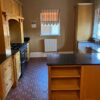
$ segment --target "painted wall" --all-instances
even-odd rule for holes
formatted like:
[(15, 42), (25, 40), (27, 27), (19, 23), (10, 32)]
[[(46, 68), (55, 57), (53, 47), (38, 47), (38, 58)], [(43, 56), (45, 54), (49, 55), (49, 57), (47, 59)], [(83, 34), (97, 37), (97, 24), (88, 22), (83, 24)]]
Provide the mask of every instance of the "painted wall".
[(95, 6), (95, 8), (99, 8), (98, 7), (100, 8), (100, 0), (94, 0)]
[[(30, 48), (31, 52), (40, 52), (44, 51), (43, 39), (44, 40), (46, 38), (57, 38), (58, 42), (58, 51), (73, 51), (74, 47), (74, 42), (75, 44), (74, 40), (75, 36), (74, 31), (74, 12), (75, 14), (74, 10), (75, 10), (74, 8), (77, 2), (81, 1), (82, 2), (83, 0), (52, 0), (54, 1), (50, 0), (22, 0), (23, 6), (23, 14), (25, 19), (24, 22), (24, 30), (25, 36), (29, 36), (31, 40), (30, 41), (30, 46), (31, 46)], [(60, 9), (60, 13), (61, 29), (61, 35), (57, 37), (46, 37), (40, 36), (40, 13), (42, 9), (46, 9), (44, 8), (49, 8)], [(37, 27), (36, 29), (32, 29), (31, 26), (32, 21), (36, 21)], [(88, 1), (86, 0), (84, 0), (84, 2)]]

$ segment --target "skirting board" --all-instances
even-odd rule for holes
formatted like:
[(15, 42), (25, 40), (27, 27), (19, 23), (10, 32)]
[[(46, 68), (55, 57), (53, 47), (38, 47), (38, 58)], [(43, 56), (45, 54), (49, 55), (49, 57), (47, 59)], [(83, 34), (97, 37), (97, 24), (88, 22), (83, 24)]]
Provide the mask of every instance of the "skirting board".
[(41, 57), (47, 57), (47, 54), (57, 53), (62, 54), (72, 54), (74, 52), (72, 51), (68, 51), (66, 52), (53, 52), (49, 53), (41, 52), (31, 52), (30, 54), (30, 58)]

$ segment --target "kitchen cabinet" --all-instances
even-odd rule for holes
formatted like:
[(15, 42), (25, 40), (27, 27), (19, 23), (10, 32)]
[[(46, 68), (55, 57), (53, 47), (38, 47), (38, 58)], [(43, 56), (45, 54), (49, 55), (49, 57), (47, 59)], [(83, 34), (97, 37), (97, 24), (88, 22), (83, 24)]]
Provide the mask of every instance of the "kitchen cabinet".
[(79, 41), (86, 41), (90, 38), (92, 34), (93, 22), (93, 10), (94, 6), (93, 8), (93, 3), (78, 3), (76, 9), (77, 10), (76, 13), (77, 11), (76, 16), (76, 27), (75, 25), (76, 29), (76, 40)]
[(0, 66), (0, 100), (3, 100), (7, 95), (13, 84), (14, 80), (13, 72), (13, 68), (12, 57), (10, 57), (6, 59)]
[(20, 1), (18, 0), (1, 0), (1, 7), (2, 11), (14, 16), (22, 16), (22, 5)]
[(14, 87), (17, 86), (18, 81), (21, 75), (21, 67), (20, 56), (20, 52), (18, 52), (14, 54), (13, 57), (13, 65), (14, 77)]
[(80, 66), (67, 65), (65, 66), (49, 66), (49, 100), (63, 100), (61, 99), (66, 100), (80, 100), (80, 80), (81, 74), (80, 76), (81, 68)]
[(94, 53), (94, 54), (89, 55), (91, 54), (52, 54), (48, 55), (47, 61), (48, 69), (48, 90), (49, 100), (100, 100), (100, 79), (99, 81), (100, 75), (100, 63), (99, 54)]
[(27, 46), (27, 61), (29, 61), (30, 57), (30, 43), (28, 41)]
[(0, 31), (0, 55), (1, 53), (5, 53), (8, 54), (6, 55), (11, 54), (11, 50), (10, 47), (11, 49), (10, 45), (10, 41), (9, 28), (6, 15), (5, 14), (4, 12), (3, 14), (0, 8), (0, 13), (1, 11), (0, 16), (0, 28), (1, 26)]
[[(10, 45), (11, 41), (10, 34), (11, 34), (10, 29), (9, 20), (13, 20), (17, 22), (15, 23), (13, 23), (12, 26), (14, 26), (18, 21), (19, 25), (20, 26), (17, 26), (14, 28), (18, 27), (19, 29), (20, 30), (15, 29), (18, 31), (19, 35), (18, 37), (20, 37), (20, 42), (22, 43), (24, 42), (24, 38), (23, 25), (23, 20), (24, 18), (22, 16), (22, 5), (19, 0), (1, 0), (0, 3), (0, 28), (1, 26), (0, 30), (0, 34), (1, 32), (0, 37), (0, 43), (1, 41), (0, 48), (0, 54), (5, 53), (8, 55), (9, 54), (11, 54), (11, 49)], [(15, 33), (14, 34), (15, 36)]]
[(11, 49), (9, 48), (11, 48), (10, 44), (10, 40), (9, 27), (7, 19), (4, 14), (2, 16), (3, 28), (4, 41), (5, 48), (7, 55), (10, 51), (11, 54)]

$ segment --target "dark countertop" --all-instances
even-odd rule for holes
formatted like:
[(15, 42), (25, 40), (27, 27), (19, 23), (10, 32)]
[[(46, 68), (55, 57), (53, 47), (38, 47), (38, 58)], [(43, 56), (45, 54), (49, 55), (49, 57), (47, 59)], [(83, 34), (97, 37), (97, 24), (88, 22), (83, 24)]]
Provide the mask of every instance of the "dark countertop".
[(8, 58), (12, 56), (19, 51), (17, 50), (11, 50), (11, 54), (9, 55), (4, 54), (0, 54), (0, 65), (2, 63)]
[(26, 43), (30, 41), (30, 38), (28, 37), (24, 37), (24, 42), (26, 42)]
[(78, 42), (78, 50), (83, 53), (100, 53), (100, 44), (92, 42), (86, 41), (81, 41), (83, 42)]
[(76, 53), (78, 54), (60, 54), (54, 53), (56, 54), (49, 54), (47, 58), (47, 65), (50, 65), (48, 66), (53, 65), (99, 65), (100, 63), (100, 53), (96, 53), (86, 54)]
[[(8, 58), (12, 56), (20, 50), (13, 50), (11, 47), (11, 54), (9, 55), (4, 54), (0, 54), (0, 65), (2, 63)], [(17, 43), (17, 44), (20, 48), (26, 44), (27, 44), (28, 41), (29, 43), (30, 38), (29, 37), (25, 37), (24, 39), (24, 43)], [(13, 45), (14, 45), (14, 43), (10, 44)], [(15, 44), (16, 44), (16, 43), (15, 42)]]

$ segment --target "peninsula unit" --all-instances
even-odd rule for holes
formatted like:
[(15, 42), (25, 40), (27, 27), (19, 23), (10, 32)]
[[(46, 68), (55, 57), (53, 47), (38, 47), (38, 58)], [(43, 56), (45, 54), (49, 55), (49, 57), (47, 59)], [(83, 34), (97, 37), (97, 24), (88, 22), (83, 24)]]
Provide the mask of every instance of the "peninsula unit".
[(47, 57), (48, 63), (47, 61), (48, 67), (48, 74), (49, 83), (48, 81), (49, 100), (99, 100), (100, 98), (99, 92), (100, 90), (100, 80), (98, 80), (100, 76), (100, 54), (92, 53), (94, 54), (52, 54), (48, 55), (48, 59)]

